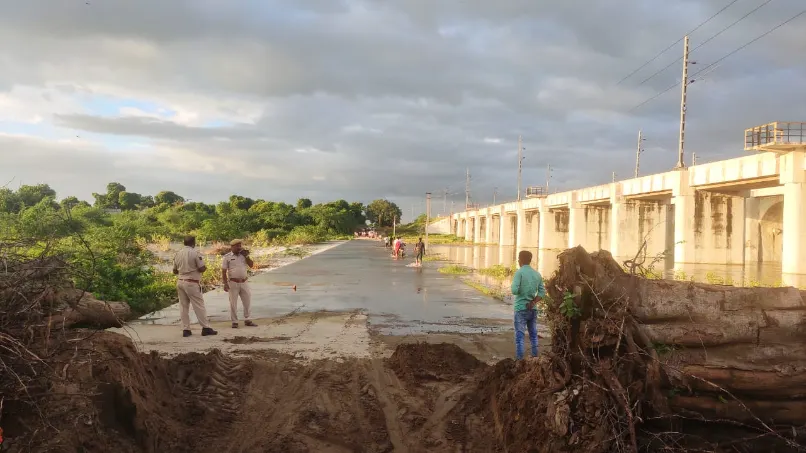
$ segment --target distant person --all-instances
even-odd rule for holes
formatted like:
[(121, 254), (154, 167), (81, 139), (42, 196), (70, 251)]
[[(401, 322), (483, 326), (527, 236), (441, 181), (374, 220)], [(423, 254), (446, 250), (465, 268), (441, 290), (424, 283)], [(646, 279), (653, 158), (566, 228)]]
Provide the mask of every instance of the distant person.
[(397, 236), (394, 240), (393, 245), (393, 254), (396, 260), (399, 256), (400, 248), (402, 243), (401, 239)]
[(240, 296), (243, 307), (244, 320), (244, 326), (255, 327), (256, 325), (251, 319), (251, 292), (248, 282), (247, 284), (248, 269), (253, 267), (253, 261), (249, 256), (249, 251), (242, 248), (242, 240), (236, 239), (231, 241), (231, 251), (224, 256), (222, 262), (222, 280), (224, 284), (224, 290), (229, 293), (230, 312), (232, 328), (238, 328), (238, 324), (237, 303)]
[(183, 242), (185, 247), (177, 253), (174, 258), (173, 274), (178, 276), (177, 283), (177, 289), (179, 300), (180, 318), (183, 330), (183, 337), (188, 337), (192, 335), (190, 328), (189, 308), (191, 304), (202, 329), (201, 336), (216, 335), (217, 331), (212, 329), (208, 320), (201, 287), (202, 274), (206, 271), (204, 259), (195, 247), (196, 241), (194, 236), (186, 236)]
[(520, 251), (518, 257), (519, 269), (515, 272), (510, 290), (514, 296), (514, 317), (516, 358), (519, 360), (524, 358), (524, 337), (527, 331), (530, 339), (532, 356), (537, 358), (538, 352), (537, 319), (537, 310), (536, 303), (542, 300), (547, 295), (541, 274), (531, 267), (532, 253), (528, 251)]
[(415, 266), (422, 266), (422, 261), (425, 251), (425, 245), (421, 237), (420, 237), (415, 245)]

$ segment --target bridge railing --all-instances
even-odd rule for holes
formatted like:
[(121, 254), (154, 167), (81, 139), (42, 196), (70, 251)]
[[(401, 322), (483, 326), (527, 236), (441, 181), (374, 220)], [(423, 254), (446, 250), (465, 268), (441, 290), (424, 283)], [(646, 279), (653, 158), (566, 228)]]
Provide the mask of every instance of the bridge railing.
[(526, 188), (526, 197), (546, 197), (548, 194), (545, 186), (531, 186)]
[(806, 146), (806, 122), (773, 122), (745, 130), (745, 150), (768, 151), (773, 151), (780, 150), (784, 151)]

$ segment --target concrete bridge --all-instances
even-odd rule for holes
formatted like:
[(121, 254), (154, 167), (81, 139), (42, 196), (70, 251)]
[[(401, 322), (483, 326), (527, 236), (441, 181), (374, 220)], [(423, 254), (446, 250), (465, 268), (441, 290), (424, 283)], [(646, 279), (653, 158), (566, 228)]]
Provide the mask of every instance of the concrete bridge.
[(538, 260), (542, 251), (559, 249), (581, 245), (589, 250), (607, 249), (616, 257), (633, 257), (646, 240), (648, 256), (673, 253), (675, 263), (692, 263), (734, 265), (756, 262), (780, 262), (783, 274), (806, 274), (806, 123), (772, 123), (745, 131), (745, 149), (754, 153), (744, 157), (703, 164), (617, 182), (547, 195), (538, 190), (528, 190), (524, 200), (451, 214), (450, 232), (473, 242), (538, 249)]

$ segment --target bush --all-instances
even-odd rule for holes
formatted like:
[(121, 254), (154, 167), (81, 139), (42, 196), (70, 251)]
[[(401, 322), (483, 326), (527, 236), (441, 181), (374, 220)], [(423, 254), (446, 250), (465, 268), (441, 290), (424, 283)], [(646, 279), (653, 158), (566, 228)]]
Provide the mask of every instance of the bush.
[(284, 243), (288, 245), (304, 245), (322, 242), (328, 238), (327, 232), (323, 229), (319, 227), (311, 225), (306, 225), (304, 226), (298, 226), (288, 233), (283, 240)]

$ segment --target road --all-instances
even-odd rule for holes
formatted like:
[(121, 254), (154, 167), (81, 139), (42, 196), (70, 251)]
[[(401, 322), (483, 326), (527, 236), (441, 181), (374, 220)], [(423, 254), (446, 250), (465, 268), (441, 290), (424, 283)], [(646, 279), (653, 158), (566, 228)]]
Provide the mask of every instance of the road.
[(190, 338), (181, 338), (177, 305), (151, 315), (147, 321), (135, 323), (120, 331), (131, 336), (145, 350), (155, 350), (169, 354), (218, 348), (230, 351), (273, 349), (307, 358), (323, 358), (343, 355), (359, 357), (378, 354), (402, 341), (445, 341), (476, 345), (476, 349), (487, 354), (486, 359), (496, 359), (511, 347), (511, 306), (479, 293), (454, 276), (439, 274), (440, 262), (425, 263), (423, 268), (409, 267), (413, 259), (394, 260), (378, 241), (352, 240), (291, 264), (251, 278), (253, 317), (260, 327), (233, 329), (229, 326), (229, 306), (226, 293), (219, 289), (205, 294), (208, 313), (219, 334), (216, 338), (198, 336), (198, 325), (194, 326), (195, 334)]

